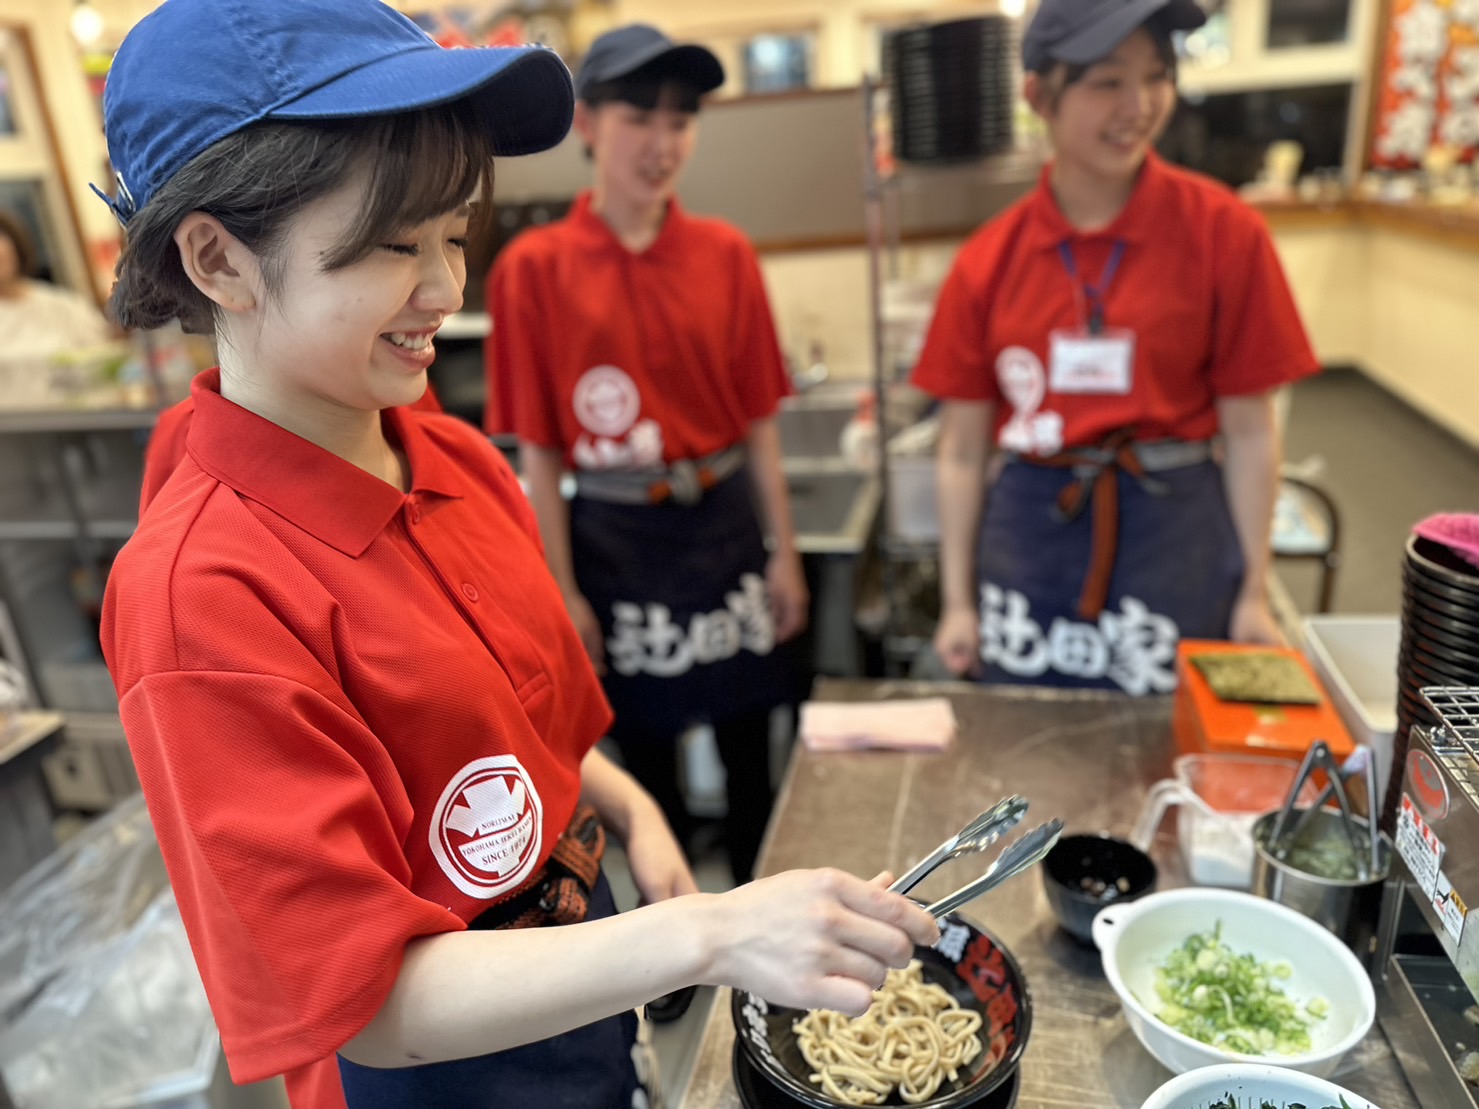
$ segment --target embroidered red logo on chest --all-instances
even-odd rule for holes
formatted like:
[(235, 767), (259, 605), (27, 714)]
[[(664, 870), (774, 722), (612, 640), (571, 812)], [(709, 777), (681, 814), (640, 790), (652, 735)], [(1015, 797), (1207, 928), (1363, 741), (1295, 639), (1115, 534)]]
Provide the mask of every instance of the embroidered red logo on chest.
[(501, 755), (476, 760), (462, 769), (445, 788), (433, 813), (429, 833), (432, 852), (453, 884), (467, 895), (487, 901), (499, 897), (518, 887), (531, 874), (542, 850), (542, 802), (527, 773), (515, 756)]

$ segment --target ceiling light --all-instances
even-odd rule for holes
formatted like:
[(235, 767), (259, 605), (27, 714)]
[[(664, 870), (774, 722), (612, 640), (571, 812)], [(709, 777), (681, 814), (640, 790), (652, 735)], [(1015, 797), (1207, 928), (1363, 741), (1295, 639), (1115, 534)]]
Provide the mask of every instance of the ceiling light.
[(104, 20), (99, 11), (87, 0), (83, 0), (74, 7), (70, 17), (70, 29), (75, 40), (82, 46), (91, 46), (101, 38), (104, 30)]

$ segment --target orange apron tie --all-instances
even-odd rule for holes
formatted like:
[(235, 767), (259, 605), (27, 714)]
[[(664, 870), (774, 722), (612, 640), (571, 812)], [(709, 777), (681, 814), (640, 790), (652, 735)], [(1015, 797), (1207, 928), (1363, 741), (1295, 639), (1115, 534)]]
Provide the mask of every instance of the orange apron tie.
[(469, 926), (481, 929), (510, 929), (553, 926), (581, 922), (586, 918), (591, 893), (598, 879), (606, 842), (604, 829), (592, 807), (583, 804), (578, 806), (565, 832), (561, 835), (544, 867), (522, 890), (480, 916)]
[(1143, 482), (1147, 480), (1146, 470), (1134, 449), (1133, 429), (1123, 429), (1110, 435), (1101, 446), (1090, 451), (1068, 450), (1047, 457), (1023, 459), (1034, 464), (1055, 468), (1071, 468), (1077, 471), (1073, 481), (1063, 488), (1057, 500), (1057, 510), (1066, 521), (1076, 519), (1087, 506), (1091, 506), (1091, 559), (1077, 606), (1079, 617), (1092, 622), (1097, 621), (1107, 602), (1118, 546), (1119, 503), (1118, 472), (1122, 470)]

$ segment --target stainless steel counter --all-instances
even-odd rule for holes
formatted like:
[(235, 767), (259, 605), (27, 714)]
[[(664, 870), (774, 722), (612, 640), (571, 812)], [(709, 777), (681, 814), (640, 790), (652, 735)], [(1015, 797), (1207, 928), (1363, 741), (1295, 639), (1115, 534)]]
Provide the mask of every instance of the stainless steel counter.
[[(962, 731), (949, 753), (929, 756), (877, 752), (813, 755), (799, 747), (786, 776), (760, 864), (761, 874), (828, 864), (869, 876), (885, 867), (899, 874), (989, 802), (1008, 792), (1024, 793), (1033, 804), (1027, 824), (1061, 815), (1070, 831), (1129, 832), (1148, 786), (1169, 774), (1175, 752), (1169, 726), (1170, 702), (1090, 694), (995, 690), (959, 684), (835, 681), (819, 684), (816, 699), (853, 701), (912, 695), (951, 695)], [(1022, 1066), (1021, 1108), (1137, 1107), (1171, 1075), (1140, 1046), (1121, 1014), (1119, 1002), (1101, 972), (1098, 954), (1058, 931), (1035, 871), (966, 908), (965, 913), (995, 933), (1017, 957), (1027, 977), (1034, 1004), (1034, 1023)], [(720, 990), (704, 1032), (683, 1109), (734, 1109), (740, 1104), (730, 1076), (733, 1035), (727, 991)], [(1416, 1109), (1417, 1104), (1378, 1030), (1356, 1049), (1363, 1066), (1338, 1080), (1385, 1109)], [(1187, 883), (1169, 823), (1152, 851), (1161, 871), (1160, 889)], [(949, 892), (964, 880), (957, 868), (945, 867), (918, 888), (924, 898)]]

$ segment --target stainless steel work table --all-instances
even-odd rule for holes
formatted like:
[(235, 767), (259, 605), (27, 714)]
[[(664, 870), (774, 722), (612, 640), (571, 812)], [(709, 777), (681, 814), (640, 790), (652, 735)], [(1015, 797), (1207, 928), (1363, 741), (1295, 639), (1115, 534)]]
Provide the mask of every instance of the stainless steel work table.
[[(817, 700), (858, 701), (900, 696), (949, 695), (959, 718), (960, 735), (949, 751), (935, 756), (879, 752), (815, 755), (798, 747), (783, 784), (760, 865), (762, 875), (797, 867), (834, 866), (867, 876), (887, 868), (899, 874), (993, 799), (1010, 792), (1022, 793), (1033, 803), (1024, 827), (1061, 815), (1069, 831), (1129, 832), (1149, 785), (1170, 773), (1174, 752), (1168, 700), (1030, 690), (999, 690), (956, 684), (824, 680), (814, 693)], [(1136, 1041), (1100, 968), (1097, 951), (1080, 946), (1057, 928), (1035, 870), (963, 910), (998, 936), (1017, 957), (1027, 976), (1035, 1014), (1022, 1069), (1019, 1107), (1136, 1107), (1170, 1076)], [(681, 1103), (684, 1109), (734, 1109), (740, 1104), (731, 1079), (733, 1032), (728, 991), (720, 990), (704, 1028), (692, 1077)], [(1366, 1066), (1338, 1080), (1385, 1109), (1416, 1109), (1417, 1103), (1377, 1029), (1359, 1049)], [(1160, 889), (1187, 883), (1169, 821), (1152, 851), (1160, 868)], [(952, 863), (921, 885), (919, 894), (931, 898), (961, 885), (970, 872)]]

